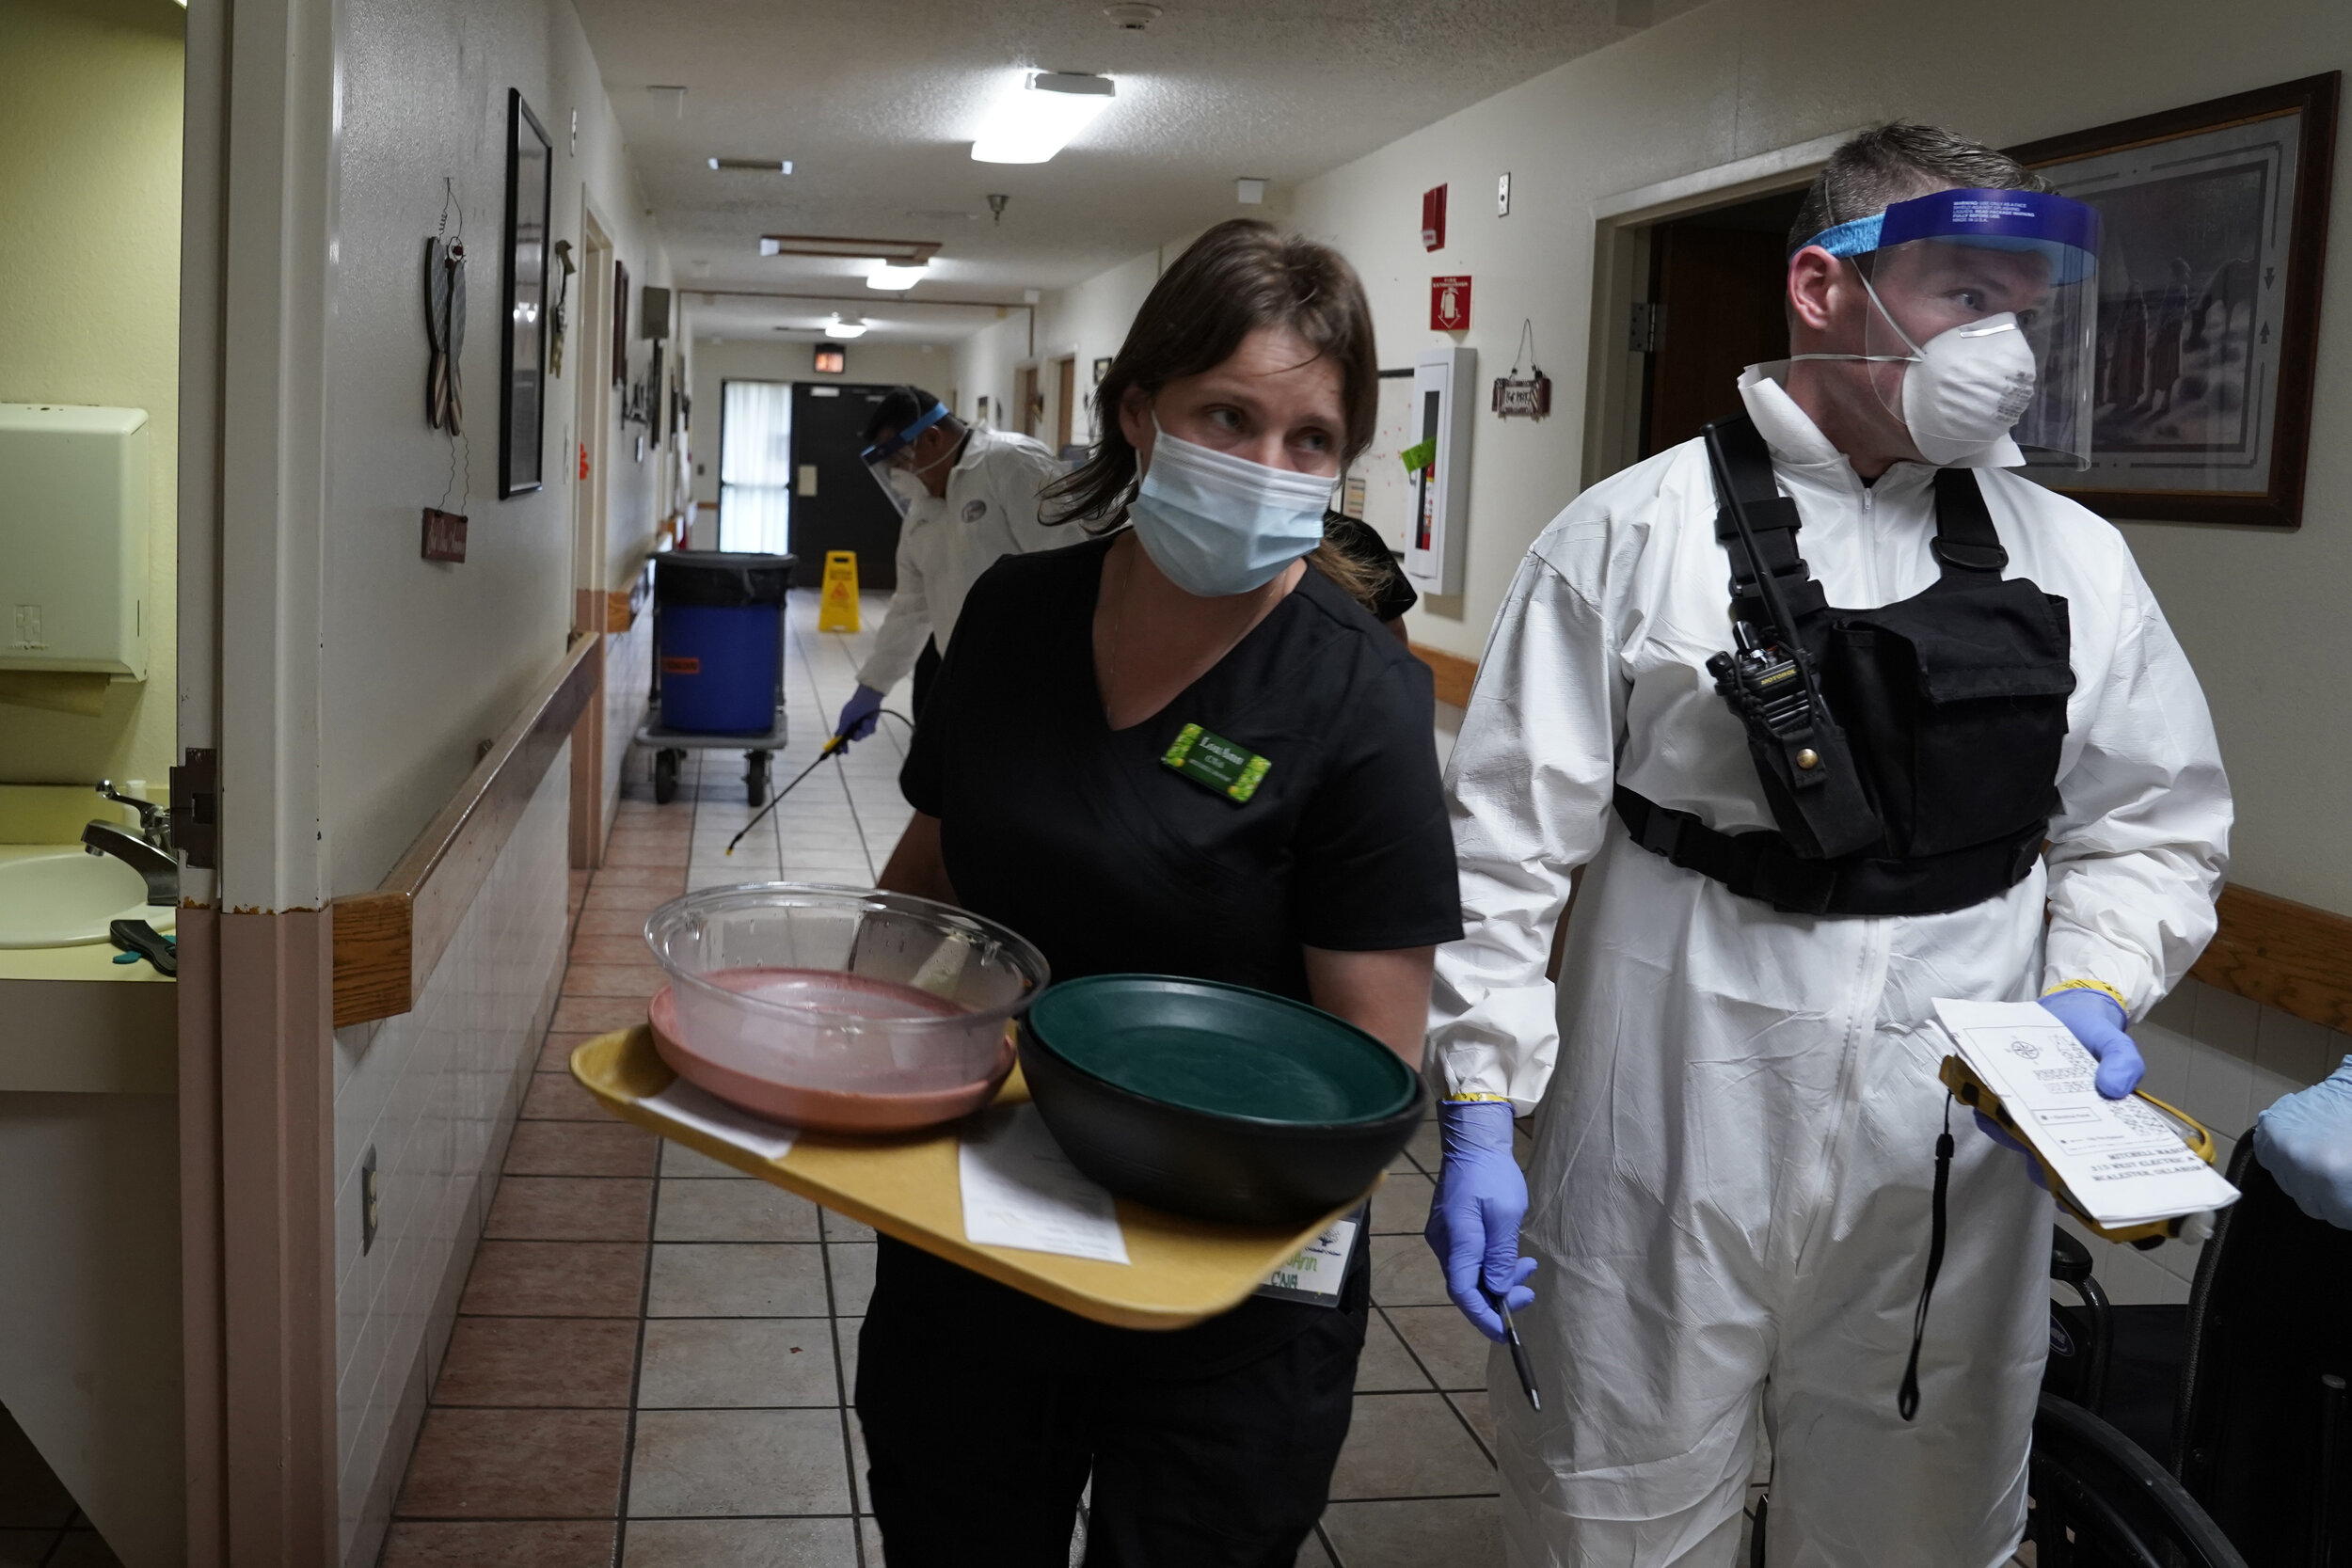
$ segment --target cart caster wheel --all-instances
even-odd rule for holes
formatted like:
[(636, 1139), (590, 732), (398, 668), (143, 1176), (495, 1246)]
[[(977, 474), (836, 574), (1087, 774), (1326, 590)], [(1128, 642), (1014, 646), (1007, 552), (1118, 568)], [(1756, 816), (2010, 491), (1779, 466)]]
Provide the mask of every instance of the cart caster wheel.
[(677, 793), (680, 767), (683, 753), (677, 750), (664, 749), (656, 752), (653, 761), (654, 798), (657, 803), (667, 804), (675, 799)]
[(771, 783), (771, 752), (764, 751), (753, 751), (746, 753), (747, 771), (744, 779), (748, 804), (755, 808), (765, 804), (768, 799)]

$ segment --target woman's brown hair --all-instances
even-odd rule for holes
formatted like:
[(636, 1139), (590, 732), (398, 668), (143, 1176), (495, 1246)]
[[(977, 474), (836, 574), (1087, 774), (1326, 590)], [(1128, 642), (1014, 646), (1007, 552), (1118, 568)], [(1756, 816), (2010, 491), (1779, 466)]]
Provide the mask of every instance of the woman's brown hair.
[[(1139, 309), (1123, 344), (1093, 394), (1101, 439), (1085, 464), (1045, 489), (1050, 523), (1078, 521), (1100, 532), (1121, 520), (1137, 481), (1137, 453), (1124, 434), (1118, 415), (1129, 388), (1152, 396), (1170, 382), (1209, 371), (1231, 357), (1253, 330), (1288, 327), (1339, 370), (1344, 433), (1341, 465), (1350, 463), (1368, 446), (1376, 421), (1377, 369), (1371, 310), (1354, 269), (1332, 248), (1280, 231), (1263, 220), (1232, 218), (1202, 233), (1160, 277)], [(1308, 557), (1312, 564), (1359, 601), (1370, 605), (1375, 580), (1368, 570), (1327, 539)]]

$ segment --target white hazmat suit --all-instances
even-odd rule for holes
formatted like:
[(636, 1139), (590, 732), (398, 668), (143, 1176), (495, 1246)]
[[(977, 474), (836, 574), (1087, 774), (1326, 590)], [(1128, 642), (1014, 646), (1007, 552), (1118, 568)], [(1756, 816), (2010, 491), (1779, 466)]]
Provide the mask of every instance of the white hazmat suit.
[[(1732, 1563), (1760, 1415), (1775, 1456), (1768, 1559), (1777, 1568), (1991, 1568), (2016, 1547), (2024, 1522), (2028, 1432), (2046, 1345), (2051, 1205), (2016, 1158), (1956, 1117), (1948, 1249), (1927, 1327), (1915, 1422), (1895, 1408), (1928, 1248), (1934, 1142), (1947, 1114), (1939, 1044), (1925, 1029), (1935, 997), (2025, 1001), (2068, 977), (2104, 980), (2139, 1015), (2179, 978), (2211, 936), (2232, 806), (2208, 713), (2192, 672), (2115, 529), (2018, 473), (1979, 471), (2013, 576), (2068, 599), (2075, 675), (2046, 863), (2004, 895), (1940, 916), (1820, 918), (1783, 913), (1638, 847), (1611, 811), (1615, 782), (1725, 832), (1774, 826), (1740, 727), (1703, 666), (1729, 642), (1726, 559), (1704, 446), (1694, 439), (1593, 487), (1548, 527), (1524, 560), (1493, 630), (1448, 774), (1469, 934), (1438, 956), (1431, 1043), (1449, 1095), (1498, 1095), (1539, 1115), (1522, 1247), (1538, 1260), (1535, 1306), (1517, 1320), (1545, 1395), (1535, 1415), (1502, 1362), (1492, 1376), (1509, 1561), (1614, 1568)], [(1868, 609), (1910, 597), (1935, 580), (1932, 467), (1901, 463), (1867, 487), (1766, 366), (1742, 377), (1742, 394), (1804, 521), (1798, 546), (1835, 606)], [(1551, 937), (1577, 867), (1584, 866), (1556, 990), (1544, 977)]]
[(1039, 521), (1040, 491), (1068, 470), (1042, 443), (1031, 437), (974, 427), (948, 475), (944, 499), (926, 495), (909, 504), (896, 553), (897, 585), (872, 651), (856, 677), (861, 685), (885, 693), (912, 671), (927, 638), (934, 638), (944, 655), (969, 589), (1002, 556), (1062, 547), (1085, 537), (1072, 529), (1048, 527)]

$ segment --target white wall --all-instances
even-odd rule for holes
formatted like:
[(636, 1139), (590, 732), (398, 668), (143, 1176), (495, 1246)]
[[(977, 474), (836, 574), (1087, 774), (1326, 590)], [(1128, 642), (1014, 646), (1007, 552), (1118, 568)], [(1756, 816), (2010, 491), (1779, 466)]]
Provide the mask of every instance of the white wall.
[(96, 716), (0, 704), (0, 781), (88, 784), (102, 777), (143, 780), (160, 800), (175, 748), (179, 263), (184, 10), (166, 0), (0, 0), (0, 401), (145, 408), (151, 466), (150, 588), (144, 598), (149, 670), (146, 681), (112, 683)]
[[(508, 88), (518, 87), (552, 140), (552, 229), (580, 254), (582, 199), (592, 207), (637, 288), (669, 279), (592, 55), (569, 0), (418, 0), (414, 5), (348, 7), (340, 49), (342, 126), (328, 398), (329, 503), (326, 518), (323, 819), (333, 892), (372, 889), (473, 766), (478, 742), (498, 733), (562, 655), (571, 620), (576, 384), (589, 334), (609, 332), (609, 323), (581, 320), (579, 278), (564, 376), (548, 383), (544, 488), (498, 499), (499, 334)], [(470, 320), (462, 362), (468, 444), (450, 507), (470, 516), (468, 561), (447, 565), (420, 560), (421, 509), (439, 504), (453, 464), (450, 442), (423, 423), (426, 350), (421, 305), (422, 244), (438, 227), (445, 179), (454, 184), (468, 245)], [(662, 507), (661, 462), (630, 458), (636, 427), (614, 425), (610, 444), (606, 580), (622, 584), (651, 544)]]
[[(386, 1022), (338, 1031), (335, 1040), (337, 1362), (342, 1562), (358, 1568), (375, 1561), (433, 1381), (451, 1336), (459, 1294), (495, 1191), (498, 1170), (553, 1007), (565, 941), (569, 747), (557, 755), (411, 1012)], [(373, 1245), (363, 1250), (359, 1168), (370, 1148), (376, 1154), (383, 1212)]]

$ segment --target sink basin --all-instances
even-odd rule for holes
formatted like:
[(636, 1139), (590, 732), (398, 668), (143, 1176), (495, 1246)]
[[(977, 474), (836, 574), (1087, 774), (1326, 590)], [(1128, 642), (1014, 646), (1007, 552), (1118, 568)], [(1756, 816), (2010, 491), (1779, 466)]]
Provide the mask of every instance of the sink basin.
[(144, 919), (160, 931), (171, 931), (176, 911), (170, 906), (148, 906), (144, 879), (126, 863), (110, 856), (91, 856), (79, 846), (0, 846), (0, 948), (67, 946), (108, 942), (108, 924), (115, 919)]

